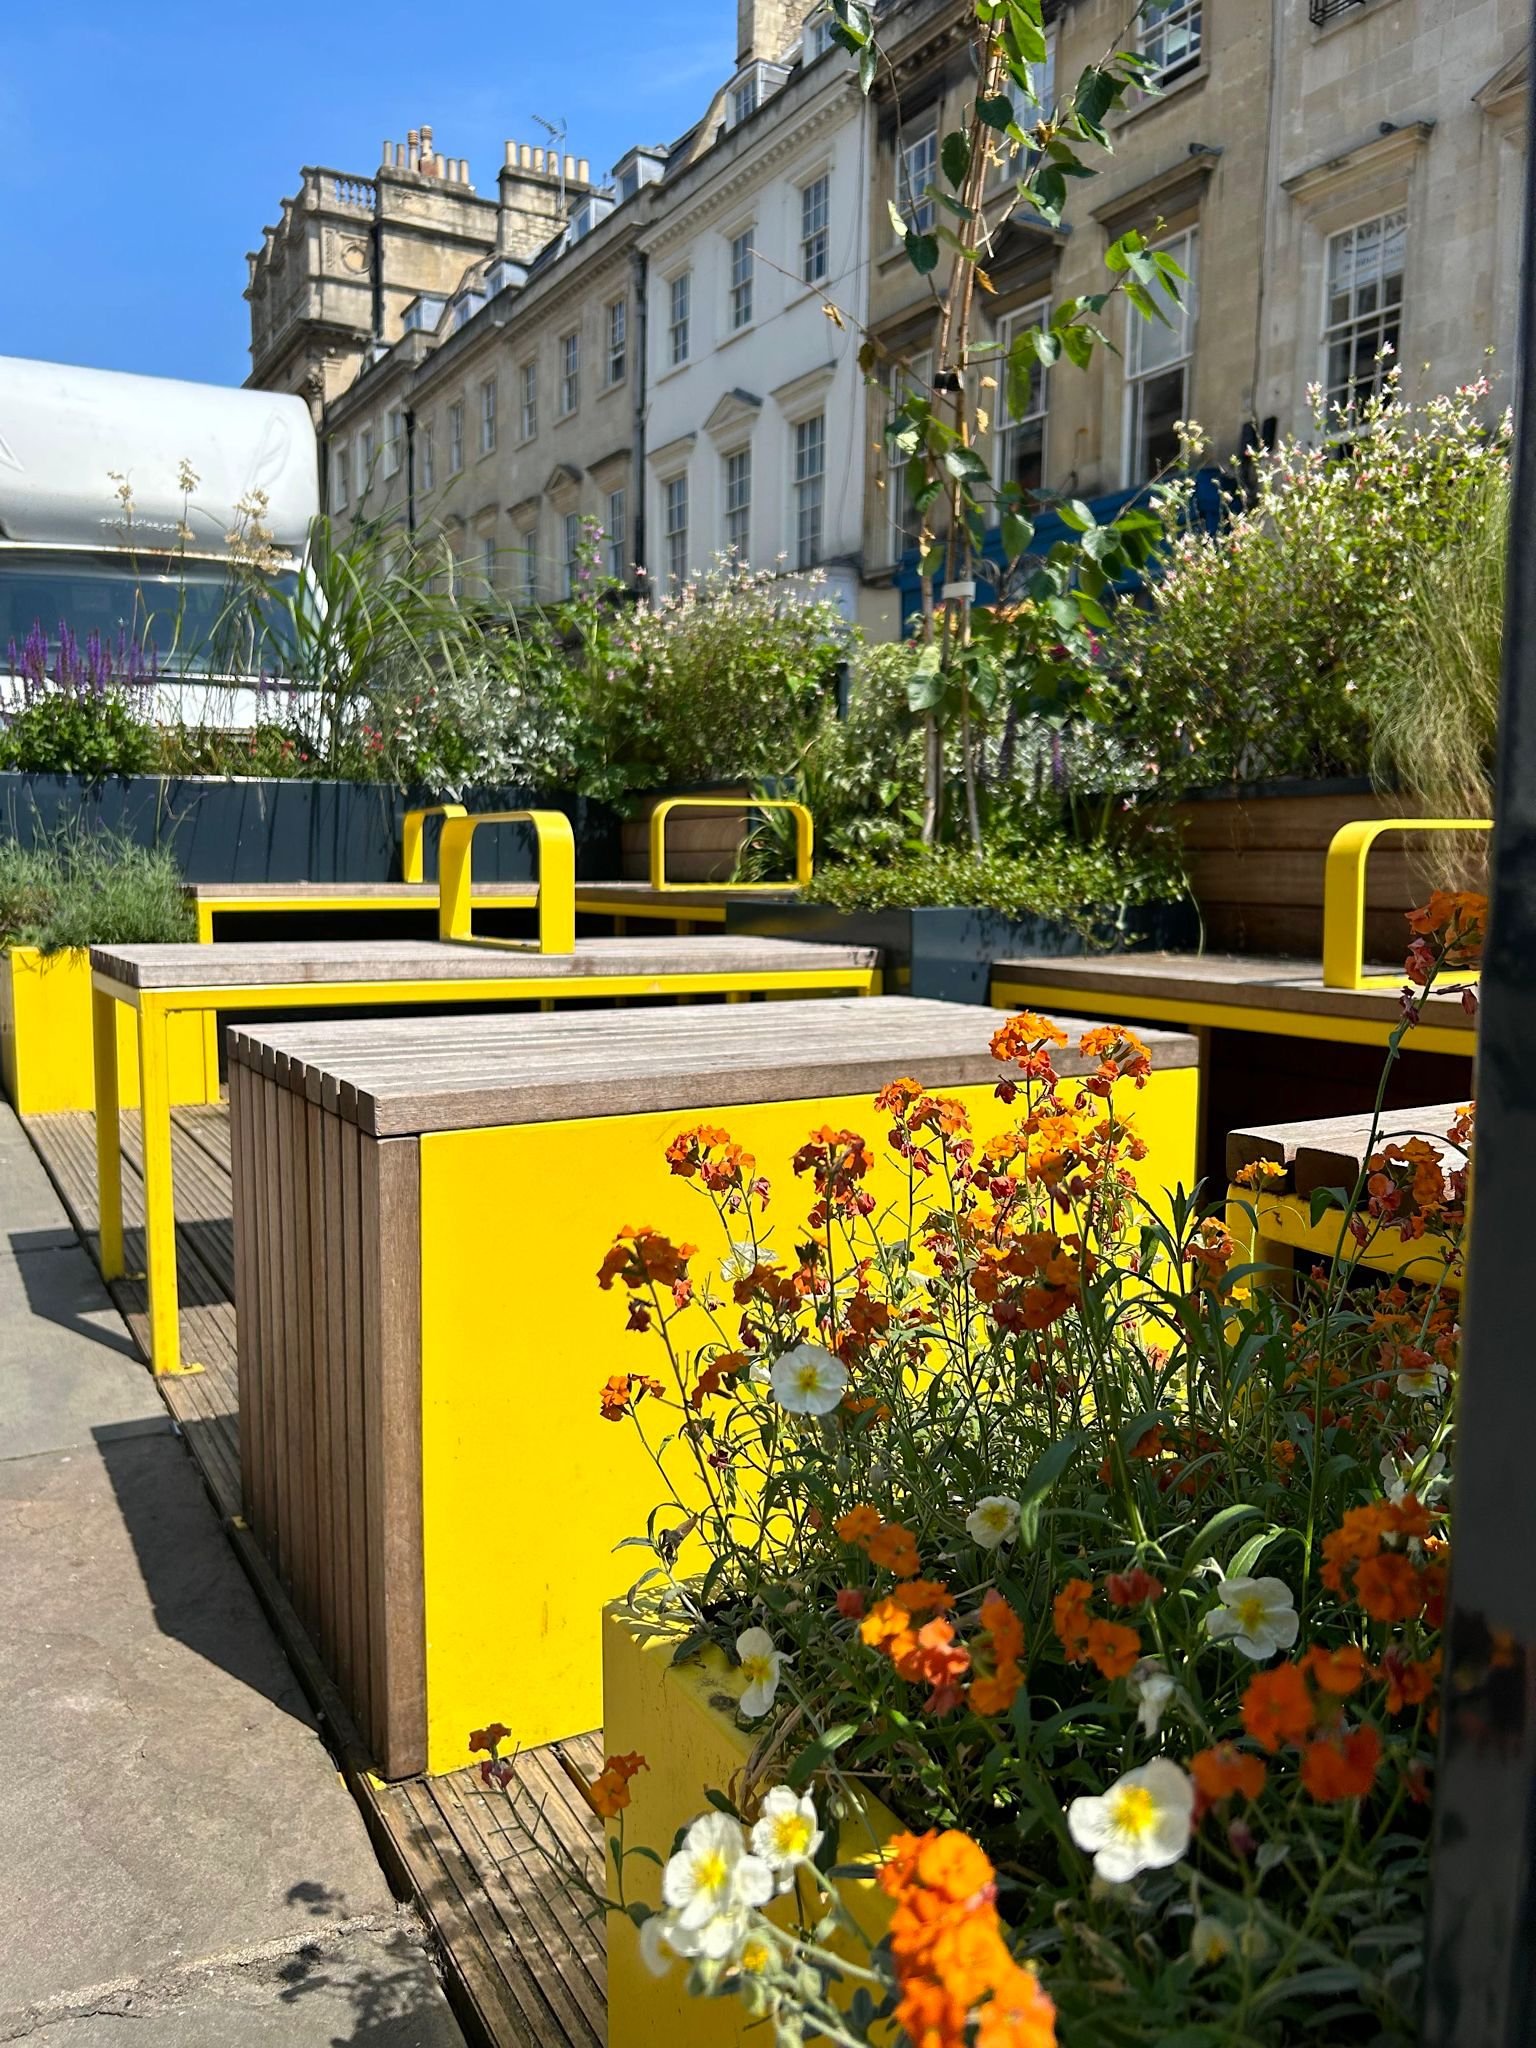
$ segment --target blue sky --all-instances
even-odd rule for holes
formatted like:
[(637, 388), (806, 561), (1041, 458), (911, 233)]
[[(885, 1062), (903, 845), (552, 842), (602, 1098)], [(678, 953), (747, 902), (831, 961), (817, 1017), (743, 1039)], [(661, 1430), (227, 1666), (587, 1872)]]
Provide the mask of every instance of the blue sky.
[(331, 10), (267, 10), (165, 0), (157, 7), (124, 7), (119, 0), (39, 0), (7, 11), (5, 64), (0, 70), (0, 134), (5, 135), (5, 193), (0, 219), (0, 352), (234, 384), (248, 371), (244, 258), (307, 162), (368, 174), (378, 165), (381, 141), (429, 123), (442, 154), (468, 158), (475, 188), (493, 195), (505, 139), (542, 140), (534, 115), (568, 123), (568, 149), (604, 172), (630, 144), (669, 141), (689, 126), (735, 61), (735, 8), (725, 0), (666, 0), (644, 7), (597, 0), (581, 12), (518, 1), (459, 0), (447, 9), (389, 0)]

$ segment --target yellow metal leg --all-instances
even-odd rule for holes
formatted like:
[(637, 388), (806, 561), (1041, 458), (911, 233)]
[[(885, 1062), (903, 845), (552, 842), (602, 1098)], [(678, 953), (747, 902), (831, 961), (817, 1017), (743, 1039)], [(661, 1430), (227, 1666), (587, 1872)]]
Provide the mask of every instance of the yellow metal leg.
[(92, 1001), (95, 1115), (101, 1272), (109, 1280), (122, 1276), (124, 1268), (119, 1090), (117, 1052), (117, 1004), (113, 997), (99, 990), (92, 990)]
[(145, 1001), (139, 1010), (139, 1053), (146, 1248), (151, 1364), (157, 1376), (189, 1370), (181, 1364), (175, 1232), (167, 1013), (157, 1005)]

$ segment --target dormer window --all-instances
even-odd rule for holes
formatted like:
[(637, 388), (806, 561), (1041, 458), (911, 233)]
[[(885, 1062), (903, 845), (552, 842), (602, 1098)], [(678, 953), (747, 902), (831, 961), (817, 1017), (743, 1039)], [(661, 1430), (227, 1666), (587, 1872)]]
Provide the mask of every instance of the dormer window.
[(462, 295), (454, 304), (451, 327), (451, 331), (457, 332), (478, 312), (485, 303), (485, 299), (480, 289), (476, 288)]
[(622, 203), (635, 195), (642, 185), (658, 181), (663, 175), (665, 160), (663, 153), (647, 149), (636, 149), (627, 153), (614, 167), (613, 176), (618, 203)]
[(440, 297), (422, 296), (414, 300), (406, 309), (402, 323), (405, 332), (434, 332), (440, 320), (446, 301)]
[(526, 270), (523, 265), (506, 259), (500, 259), (489, 268), (484, 281), (484, 295), (490, 299), (509, 287), (523, 284), (526, 280)]
[(577, 207), (570, 217), (570, 240), (574, 243), (585, 237), (612, 210), (613, 200), (608, 196), (594, 194)]
[(730, 87), (728, 126), (734, 128), (751, 116), (763, 102), (782, 86), (788, 75), (786, 67), (761, 61), (749, 66)]
[(833, 46), (833, 16), (829, 7), (824, 5), (817, 8), (806, 21), (802, 33), (802, 64), (808, 64), (814, 62)]

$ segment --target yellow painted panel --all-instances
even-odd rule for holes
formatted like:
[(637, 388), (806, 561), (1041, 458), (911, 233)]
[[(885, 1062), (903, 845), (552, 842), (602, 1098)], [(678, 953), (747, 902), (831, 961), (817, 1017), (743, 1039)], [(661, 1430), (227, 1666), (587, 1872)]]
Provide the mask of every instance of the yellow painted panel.
[[(620, 1225), (645, 1223), (722, 1255), (714, 1213), (693, 1185), (667, 1173), (663, 1149), (677, 1130), (710, 1112), (669, 1112), (426, 1135), (421, 1141), (423, 1511), (428, 1689), (428, 1769), (435, 1775), (466, 1763), (468, 1731), (499, 1717), (528, 1745), (591, 1729), (600, 1719), (598, 1608), (626, 1591), (652, 1561), (644, 1550), (613, 1550), (622, 1538), (642, 1532), (659, 1495), (658, 1477), (629, 1425), (601, 1421), (598, 1390), (611, 1373), (657, 1369), (657, 1340), (625, 1331), (621, 1293), (599, 1291), (594, 1274)], [(875, 1192), (890, 1200), (902, 1185), (884, 1155), (884, 1123), (863, 1095), (727, 1108), (713, 1113), (756, 1157), (776, 1187), (774, 1244), (787, 1248), (809, 1198), (788, 1170), (791, 1155), (818, 1124), (861, 1129), (878, 1141)], [(1126, 1091), (1150, 1150), (1138, 1173), (1146, 1191), (1194, 1177), (1196, 1076), (1192, 1068), (1156, 1073), (1141, 1095)], [(1011, 1118), (986, 1085), (956, 1091), (984, 1137)]]
[[(90, 958), (83, 949), (44, 955), (34, 948), (13, 948), (0, 955), (0, 1066), (7, 1096), (21, 1115), (93, 1110), (95, 1103)], [(195, 1103), (218, 1100), (216, 1047), (200, 1016), (185, 1013), (170, 1018), (170, 1086), (172, 1103)], [(117, 1018), (119, 1081), (122, 1107), (137, 1108), (140, 1098), (134, 1011), (119, 1004)]]
[[(737, 1725), (730, 1702), (741, 1687), (717, 1649), (680, 1667), (670, 1665), (673, 1640), (639, 1626), (622, 1610), (610, 1609), (603, 1625), (603, 1727), (608, 1754), (642, 1753), (650, 1767), (632, 1781), (632, 1804), (625, 1817), (626, 1845), (651, 1847), (662, 1859), (669, 1854), (676, 1829), (705, 1811), (704, 1787), (726, 1788), (747, 1760), (753, 1737)], [(738, 2000), (689, 1998), (686, 1988), (687, 1966), (679, 1961), (661, 1979), (652, 1975), (639, 1956), (638, 1931), (627, 1917), (614, 1915), (607, 1928), (609, 2048), (746, 2048), (765, 2039), (762, 2023), (750, 2028)], [(871, 1798), (863, 1813), (844, 1821), (839, 1840), (839, 1863), (870, 1861), (901, 1825), (887, 1807)], [(877, 1941), (888, 1922), (888, 1903), (873, 1883), (854, 1880), (844, 1883), (843, 1896), (862, 1933)], [(661, 1871), (643, 1857), (630, 1857), (625, 1870), (625, 1899), (659, 1904)]]

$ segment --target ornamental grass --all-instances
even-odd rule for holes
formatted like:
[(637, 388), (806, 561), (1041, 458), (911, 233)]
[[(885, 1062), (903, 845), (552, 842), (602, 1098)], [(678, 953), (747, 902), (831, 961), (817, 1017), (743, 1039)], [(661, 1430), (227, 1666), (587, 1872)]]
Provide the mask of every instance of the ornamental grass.
[[(1313, 1205), (1339, 1214), (1341, 1255), (1283, 1281), (1239, 1260), (1226, 1215), (1180, 1190), (1149, 1206), (1130, 1181), (1147, 1049), (1118, 1026), (1085, 1034), (1086, 1074), (1058, 1079), (1059, 1027), (1023, 1014), (995, 1033), (1007, 1128), (981, 1142), (963, 1106), (901, 1078), (878, 1095), (860, 1128), (812, 1131), (782, 1180), (711, 1124), (679, 1131), (657, 1165), (698, 1189), (702, 1249), (639, 1226), (619, 1233), (599, 1272), (635, 1336), (636, 1368), (602, 1387), (591, 1427), (638, 1430), (661, 1476), (637, 1601), (676, 1630), (675, 1661), (719, 1644), (731, 1659), (750, 1762), (700, 1813), (647, 1813), (643, 1758), (615, 1758), (590, 1792), (612, 1835), (617, 1897), (592, 1897), (637, 1922), (646, 1961), (771, 2023), (778, 2042), (901, 2040), (921, 2048), (1404, 2042), (1415, 2038), (1449, 1535), (1459, 1292), (1471, 1121), (1371, 1149), (1359, 1184)], [(1482, 900), (1444, 894), (1417, 915), (1396, 1054), (1430, 987), (1477, 956)], [(656, 1910), (625, 1896), (624, 1808), (634, 1802), (657, 1842), (675, 1839)], [(908, 1829), (845, 1870), (831, 1860), (871, 1793)], [(889, 1932), (871, 1952), (836, 1888), (857, 1869), (890, 1898)], [(894, 1156), (901, 1195), (877, 1201), (871, 1174), (879, 1148)], [(1418, 1255), (1390, 1278), (1369, 1260), (1406, 1239)]]

